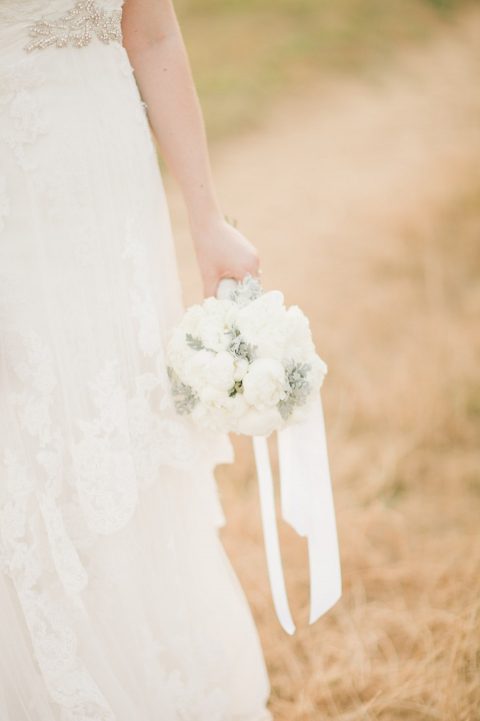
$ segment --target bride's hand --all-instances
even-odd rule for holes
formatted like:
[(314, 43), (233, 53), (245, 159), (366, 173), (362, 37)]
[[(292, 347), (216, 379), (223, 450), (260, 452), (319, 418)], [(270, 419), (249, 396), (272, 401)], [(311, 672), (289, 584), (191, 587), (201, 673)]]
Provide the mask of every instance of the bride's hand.
[(216, 295), (218, 284), (221, 278), (231, 277), (241, 281), (247, 273), (257, 278), (259, 274), (259, 257), (255, 246), (238, 230), (223, 218), (216, 218), (201, 229), (192, 229), (192, 237), (203, 283), (204, 297)]

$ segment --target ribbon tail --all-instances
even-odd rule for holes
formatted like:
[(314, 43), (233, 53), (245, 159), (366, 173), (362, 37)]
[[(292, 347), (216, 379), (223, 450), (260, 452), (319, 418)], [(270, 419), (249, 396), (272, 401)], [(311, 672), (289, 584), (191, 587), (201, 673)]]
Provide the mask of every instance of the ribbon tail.
[(273, 481), (267, 439), (263, 436), (253, 436), (253, 445), (258, 478), (261, 512), (267, 562), (268, 571), (274, 606), (280, 623), (284, 630), (291, 635), (295, 632), (295, 628), (288, 602), (281, 560), (279, 540), (276, 519)]
[(304, 420), (286, 427), (278, 432), (278, 445), (282, 516), (301, 536), (307, 536), (309, 560), (310, 582), (310, 623), (314, 622), (334, 605), (342, 593), (342, 581), (337, 532), (322, 404), (320, 395), (313, 400), (308, 416)]

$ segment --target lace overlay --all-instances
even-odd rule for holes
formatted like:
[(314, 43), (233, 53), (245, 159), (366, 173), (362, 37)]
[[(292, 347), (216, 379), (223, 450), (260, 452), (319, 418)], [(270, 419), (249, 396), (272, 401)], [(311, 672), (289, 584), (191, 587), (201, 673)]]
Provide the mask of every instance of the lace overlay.
[[(199, 431), (175, 413), (165, 366), (164, 343), (183, 310), (168, 210), (146, 113), (127, 54), (118, 39), (121, 0), (90, 2), (1, 0), (0, 13), (0, 563), (9, 596), (0, 595), (1, 618), (14, 603), (9, 639), (0, 656), (0, 678), (8, 692), (0, 698), (1, 721), (265, 721), (268, 681), (260, 647), (248, 606), (218, 539), (217, 528), (224, 520), (212, 471), (216, 463), (234, 460), (229, 438)], [(35, 48), (70, 46), (65, 52), (24, 52), (30, 31)]]
[[(6, 72), (0, 73), (0, 114), (9, 121), (1, 123), (0, 128), (1, 132), (0, 137), (1, 142), (7, 144), (11, 149), (19, 166), (26, 171), (34, 170), (34, 163), (32, 155), (29, 151), (31, 147), (40, 137), (48, 132), (48, 123), (44, 113), (36, 101), (35, 92), (45, 81), (45, 75), (36, 67), (19, 65), (9, 68)], [(6, 182), (5, 178), (3, 194), (5, 198), (5, 188)]]

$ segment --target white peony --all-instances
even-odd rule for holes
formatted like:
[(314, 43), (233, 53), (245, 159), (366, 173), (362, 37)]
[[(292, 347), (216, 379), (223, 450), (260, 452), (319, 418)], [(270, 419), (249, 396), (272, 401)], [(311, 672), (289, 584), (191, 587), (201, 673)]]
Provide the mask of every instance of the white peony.
[(183, 377), (187, 374), (186, 367), (191, 360), (193, 360), (198, 353), (188, 346), (185, 341), (185, 333), (182, 327), (178, 326), (174, 331), (167, 346), (168, 361), (169, 365), (173, 367), (179, 376)]
[(200, 392), (200, 402), (195, 405), (192, 412), (192, 419), (200, 425), (223, 432), (227, 429), (229, 430), (234, 427), (237, 419), (243, 418), (249, 407), (241, 393), (231, 397), (226, 393), (207, 387)]
[(182, 369), (182, 380), (197, 389), (202, 388), (207, 384), (211, 375), (210, 367), (214, 357), (214, 354), (207, 350), (203, 349), (198, 351), (192, 351), (190, 356), (184, 363)]
[(259, 411), (251, 407), (238, 419), (235, 425), (234, 431), (238, 433), (249, 435), (268, 435), (281, 426), (282, 420), (278, 411), (276, 408), (270, 408), (263, 411)]
[(185, 382), (193, 386), (199, 392), (211, 388), (215, 390), (225, 392), (233, 388), (234, 382), (235, 362), (233, 356), (226, 351), (222, 351), (215, 353), (205, 349), (193, 352), (193, 354), (184, 364), (182, 377)]
[(230, 342), (231, 338), (227, 331), (231, 329), (238, 308), (234, 302), (227, 300), (218, 300), (209, 296), (204, 302), (204, 309), (203, 316), (199, 318), (196, 326), (194, 335), (199, 338), (205, 347), (217, 352), (225, 350)]
[(236, 325), (246, 342), (257, 346), (256, 356), (262, 358), (272, 358), (283, 359), (286, 338), (285, 331), (285, 322), (286, 310), (283, 304), (283, 295), (278, 291), (271, 291), (264, 294), (250, 303), (239, 309), (236, 321)]
[[(193, 421), (199, 426), (221, 432), (230, 431), (252, 435), (268, 435), (274, 430), (301, 419), (322, 383), (327, 370), (326, 364), (316, 353), (308, 319), (298, 306), (285, 307), (283, 294), (279, 291), (269, 291), (249, 302), (240, 303), (230, 300), (211, 297), (187, 309), (180, 323), (174, 330), (167, 348), (168, 363), (179, 377), (172, 380), (177, 407), (181, 408), (187, 405)], [(276, 405), (290, 394), (292, 406), (289, 416), (283, 419)], [(305, 372), (301, 367), (305, 363), (311, 367), (306, 375), (310, 390), (309, 399), (305, 398), (305, 388), (302, 382)], [(246, 352), (245, 343), (254, 347), (253, 361), (241, 356)], [(292, 374), (288, 382), (286, 367)], [(233, 395), (229, 394), (235, 386), (238, 391)], [(232, 350), (226, 350), (233, 341)]]
[(309, 381), (313, 389), (319, 389), (321, 386), (326, 375), (328, 371), (328, 367), (324, 360), (320, 358), (317, 354), (308, 357), (308, 363), (310, 364), (311, 368), (309, 372)]
[(228, 344), (228, 336), (225, 334), (223, 322), (216, 318), (211, 318), (206, 315), (199, 323), (197, 327), (197, 336), (205, 348), (217, 352), (227, 349)]
[(233, 357), (228, 351), (222, 351), (217, 353), (212, 362), (210, 368), (211, 374), (209, 380), (210, 383), (213, 387), (226, 392), (232, 388), (234, 384), (235, 362)]
[(210, 408), (202, 403), (197, 403), (194, 407), (191, 413), (191, 418), (199, 427), (214, 431), (223, 431), (224, 422), (223, 418), (217, 414), (213, 413)]
[(237, 306), (233, 301), (225, 299), (220, 300), (212, 297), (207, 297), (203, 303), (203, 308), (205, 317), (209, 318), (211, 322), (219, 325), (226, 326), (231, 324), (231, 320), (236, 314), (237, 310)]
[(245, 375), (249, 367), (249, 362), (244, 358), (237, 358), (235, 362), (234, 381), (241, 381)]
[(304, 360), (307, 356), (315, 354), (315, 348), (312, 337), (309, 321), (298, 305), (291, 305), (286, 312), (284, 322), (284, 329), (286, 340), (286, 348), (288, 357), (299, 361)]
[(206, 385), (198, 390), (198, 393), (201, 403), (212, 410), (216, 409), (221, 407), (226, 397), (227, 397), (224, 391), (223, 391), (210, 385)]
[(200, 323), (205, 317), (205, 309), (199, 304), (194, 304), (186, 310), (182, 319), (181, 324), (178, 328), (182, 330), (184, 334), (189, 333), (193, 336), (198, 336), (198, 327)]
[(243, 378), (243, 389), (245, 400), (250, 404), (261, 410), (274, 406), (286, 395), (286, 376), (284, 366), (277, 360), (265, 358), (259, 358), (252, 362)]
[(248, 410), (248, 404), (244, 397), (243, 393), (237, 393), (234, 397), (228, 398), (228, 402), (226, 406), (228, 410), (231, 417), (236, 419), (243, 416)]

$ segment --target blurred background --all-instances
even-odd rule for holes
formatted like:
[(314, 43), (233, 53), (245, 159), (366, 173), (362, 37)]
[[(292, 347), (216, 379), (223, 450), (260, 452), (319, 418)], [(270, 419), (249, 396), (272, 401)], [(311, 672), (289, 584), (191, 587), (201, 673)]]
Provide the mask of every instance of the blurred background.
[[(480, 2), (438, 0), (177, 0), (176, 5), (206, 120), (216, 184), (226, 216), (259, 248), (265, 288), (282, 288), (288, 303), (298, 303), (310, 318), (317, 349), (330, 368), (322, 390), (342, 563), (344, 595), (331, 611), (308, 627), (308, 573), (305, 543), (282, 521), (279, 525), (289, 596), (299, 630), (293, 638), (283, 632), (274, 614), (266, 570), (254, 462), (249, 438), (231, 436), (237, 452), (236, 464), (217, 467), (220, 496), (228, 521), (221, 534), (255, 615), (271, 677), (272, 691), (270, 706), (277, 721), (479, 721), (480, 712)], [(162, 166), (170, 206), (186, 304), (201, 300), (201, 289), (181, 196)]]

